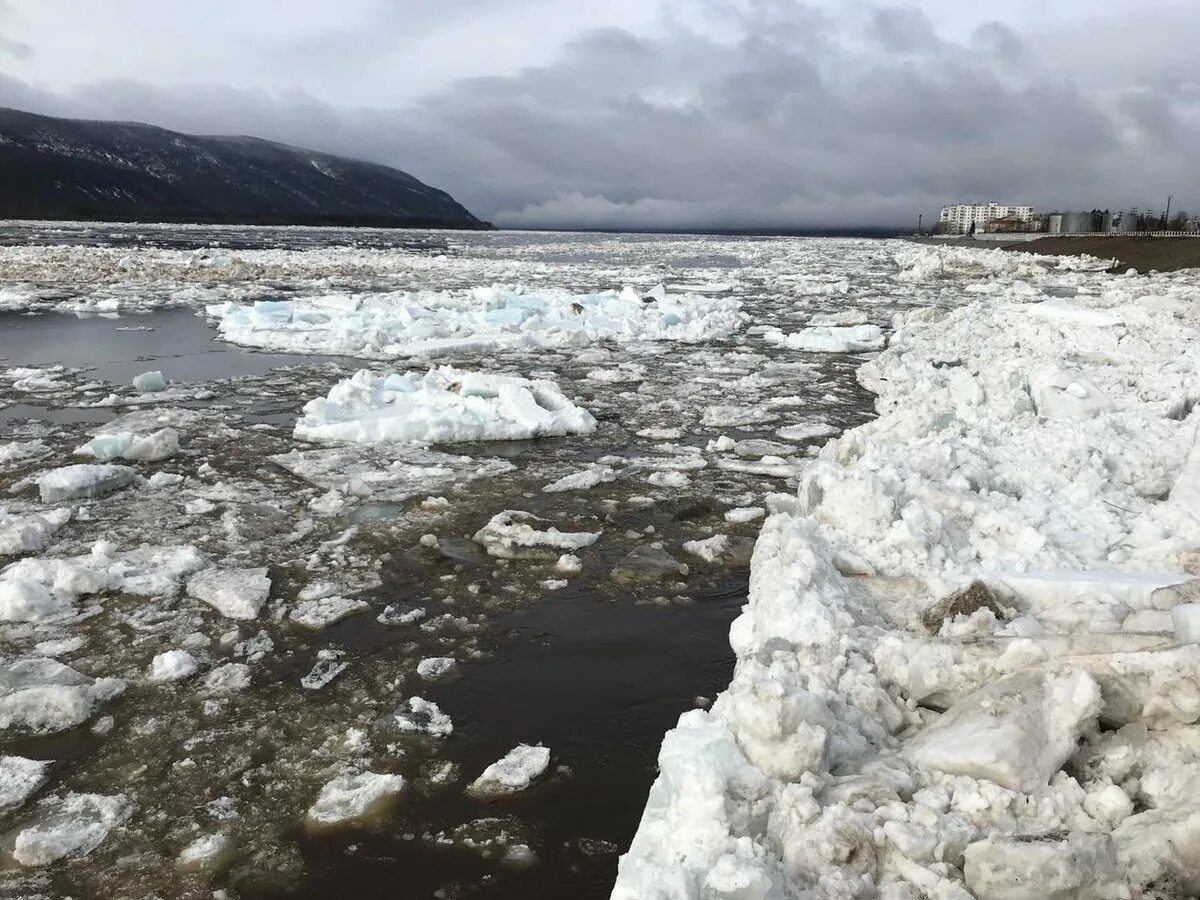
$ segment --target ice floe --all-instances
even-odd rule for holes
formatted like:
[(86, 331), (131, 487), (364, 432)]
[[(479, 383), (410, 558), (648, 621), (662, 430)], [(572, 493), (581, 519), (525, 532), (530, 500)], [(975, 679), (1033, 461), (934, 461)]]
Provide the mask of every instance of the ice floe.
[(489, 351), (583, 346), (608, 339), (622, 342), (657, 340), (695, 342), (729, 335), (743, 325), (740, 301), (727, 297), (711, 298), (690, 294), (643, 296), (633, 289), (578, 295), (560, 290), (537, 290), (496, 286), (461, 292), (406, 292), (327, 296), (280, 301), (259, 301), (247, 306), (230, 303), (208, 306), (207, 313), (217, 319), (221, 335), (231, 342), (264, 349), (381, 358), (445, 354), (481, 354)]
[(271, 584), (266, 567), (248, 568), (211, 568), (200, 572), (187, 581), (187, 591), (190, 596), (207, 604), (227, 618), (239, 620), (251, 620), (256, 618), (269, 595)]
[(342, 774), (325, 784), (306, 815), (306, 823), (313, 828), (328, 828), (361, 821), (380, 814), (404, 789), (405, 781), (400, 775), (369, 772)]
[(467, 794), (486, 799), (495, 799), (524, 791), (543, 775), (550, 762), (550, 749), (540, 745), (519, 744), (497, 761), (491, 764), (467, 787)]
[(112, 433), (101, 433), (77, 449), (76, 455), (90, 455), (103, 462), (119, 458), (133, 461), (150, 462), (161, 461), (175, 455), (179, 449), (178, 433), (172, 428), (164, 428), (152, 433), (139, 435), (128, 431)]
[(70, 793), (64, 796), (48, 798), (39, 803), (34, 820), (20, 829), (15, 836), (12, 854), (14, 859), (23, 866), (44, 866), (63, 858), (84, 856), (100, 845), (111, 830), (125, 822), (133, 814), (133, 804), (122, 794), (108, 796), (97, 794)]
[(134, 482), (137, 476), (134, 470), (126, 466), (114, 465), (77, 464), (54, 469), (36, 477), (42, 503), (57, 503), (68, 500), (100, 498), (128, 486)]
[(572, 403), (552, 382), (465, 371), (444, 366), (420, 375), (415, 373), (378, 375), (365, 369), (331, 387), (328, 396), (308, 402), (293, 432), (298, 439), (321, 443), (439, 443), (496, 440), (517, 440), (594, 431), (596, 424), (591, 414)]
[(852, 353), (881, 350), (886, 342), (886, 338), (878, 325), (862, 324), (850, 326), (819, 326), (811, 327), (789, 334), (771, 330), (764, 335), (765, 339), (794, 350), (831, 353)]
[(527, 512), (512, 510), (506, 510), (495, 515), (474, 536), (474, 540), (481, 545), (489, 555), (506, 559), (553, 559), (563, 551), (574, 551), (591, 545), (601, 537), (600, 532), (563, 532), (552, 526), (542, 529), (534, 526), (545, 521)]

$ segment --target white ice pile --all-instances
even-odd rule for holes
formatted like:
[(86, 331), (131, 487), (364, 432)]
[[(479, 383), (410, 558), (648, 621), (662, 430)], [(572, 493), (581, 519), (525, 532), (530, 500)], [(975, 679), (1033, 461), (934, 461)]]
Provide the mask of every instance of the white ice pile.
[(595, 431), (596, 423), (592, 415), (569, 400), (554, 383), (511, 376), (465, 371), (445, 366), (423, 373), (394, 373), (382, 376), (363, 369), (332, 387), (327, 396), (307, 402), (293, 432), (296, 438), (316, 443), (433, 443), (528, 439)]
[(900, 269), (897, 277), (900, 281), (921, 282), (944, 280), (973, 280), (977, 288), (982, 280), (997, 276), (1018, 279), (1023, 286), (1016, 291), (1023, 293), (1029, 286), (1028, 281), (1051, 272), (1064, 272), (1102, 270), (1109, 264), (1093, 258), (1080, 256), (1044, 256), (1031, 253), (1013, 253), (999, 249), (984, 249), (923, 245), (908, 243), (898, 246), (893, 255)]
[(348, 355), (369, 358), (391, 358), (445, 354), (476, 354), (489, 351), (583, 346), (607, 339), (621, 342), (657, 340), (695, 342), (728, 336), (743, 325), (740, 301), (658, 291), (644, 296), (632, 288), (580, 295), (557, 289), (528, 290), (500, 285), (463, 291), (338, 294), (284, 301), (258, 301), (251, 305), (224, 303), (207, 307), (208, 315), (218, 319), (222, 338), (241, 345), (281, 351)]
[[(859, 380), (878, 395), (879, 418), (828, 443), (801, 477), (797, 498), (776, 498), (753, 555), (749, 602), (729, 633), (738, 660), (731, 684), (709, 710), (688, 711), (662, 742), (659, 775), (612, 895), (617, 900), (821, 900), (825, 898), (1140, 898), (1195, 895), (1200, 887), (1200, 654), (1189, 609), (1200, 589), (1200, 282), (1177, 275), (1101, 280), (1098, 294), (1028, 305), (991, 293), (984, 302), (901, 315), (887, 350), (860, 369)], [(992, 279), (1009, 284), (1056, 269), (1066, 284), (1090, 263), (919, 249), (902, 251), (902, 278)]]

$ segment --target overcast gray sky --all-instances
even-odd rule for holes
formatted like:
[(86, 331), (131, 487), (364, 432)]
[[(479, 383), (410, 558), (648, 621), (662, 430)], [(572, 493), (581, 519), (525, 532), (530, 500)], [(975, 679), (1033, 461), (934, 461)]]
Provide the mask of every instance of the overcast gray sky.
[(68, 116), (133, 119), (192, 132), (250, 134), (394, 165), (449, 191), (477, 214), (503, 225), (633, 227), (907, 225), (952, 200), (993, 199), (1052, 207), (1162, 207), (1171, 191), (1174, 206), (1200, 212), (1200, 0), (1013, 0), (989, 4), (936, 0), (895, 5), (859, 0), (434, 0), (214, 0), (200, 4), (139, 0), (0, 0), (0, 105)]

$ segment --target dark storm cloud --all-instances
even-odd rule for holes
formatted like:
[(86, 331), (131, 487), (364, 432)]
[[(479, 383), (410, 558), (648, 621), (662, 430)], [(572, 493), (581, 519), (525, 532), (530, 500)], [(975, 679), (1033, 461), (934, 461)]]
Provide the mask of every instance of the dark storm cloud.
[[(1200, 90), (1146, 47), (1156, 33), (1119, 28), (1051, 41), (986, 22), (956, 40), (938, 31), (929, 15), (911, 6), (867, 8), (843, 16), (785, 0), (699, 3), (671, 4), (663, 26), (650, 35), (614, 28), (592, 31), (565, 46), (553, 62), (499, 77), (463, 79), (394, 109), (338, 107), (306, 93), (242, 90), (219, 84), (161, 88), (135, 81), (103, 82), (52, 94), (0, 76), (0, 102), (65, 115), (142, 119), (180, 130), (252, 134), (393, 164), (449, 191), (480, 215), (513, 225), (664, 227), (906, 224), (950, 201), (984, 199), (1068, 207), (1150, 205), (1160, 192), (1194, 186), (1192, 155), (1200, 142)], [(1200, 38), (1200, 14), (1183, 10), (1166, 24), (1181, 47)], [(315, 58), (354, 52), (353, 32), (330, 34), (308, 49)]]

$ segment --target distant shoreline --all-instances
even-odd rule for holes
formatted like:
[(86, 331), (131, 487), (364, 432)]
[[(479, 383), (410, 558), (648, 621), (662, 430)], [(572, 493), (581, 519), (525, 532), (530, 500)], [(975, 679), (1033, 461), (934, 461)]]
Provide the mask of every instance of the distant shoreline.
[(1143, 275), (1151, 271), (1167, 272), (1200, 267), (1200, 237), (1153, 237), (1133, 235), (1087, 236), (1060, 235), (1043, 237), (1034, 240), (1008, 243), (997, 241), (976, 241), (970, 238), (946, 239), (913, 238), (920, 243), (993, 249), (1048, 255), (1086, 255), (1117, 261), (1110, 271), (1123, 272), (1131, 268)]
[(473, 231), (497, 230), (495, 225), (485, 221), (456, 223), (418, 218), (406, 219), (384, 217), (327, 215), (321, 216), (279, 215), (268, 214), (254, 215), (214, 215), (154, 210), (143, 216), (132, 216), (72, 211), (57, 215), (25, 215), (0, 208), (0, 220), (9, 221), (56, 223), (106, 223), (128, 225), (179, 225), (210, 226), (351, 228), (373, 228), (407, 230), (415, 229)]

